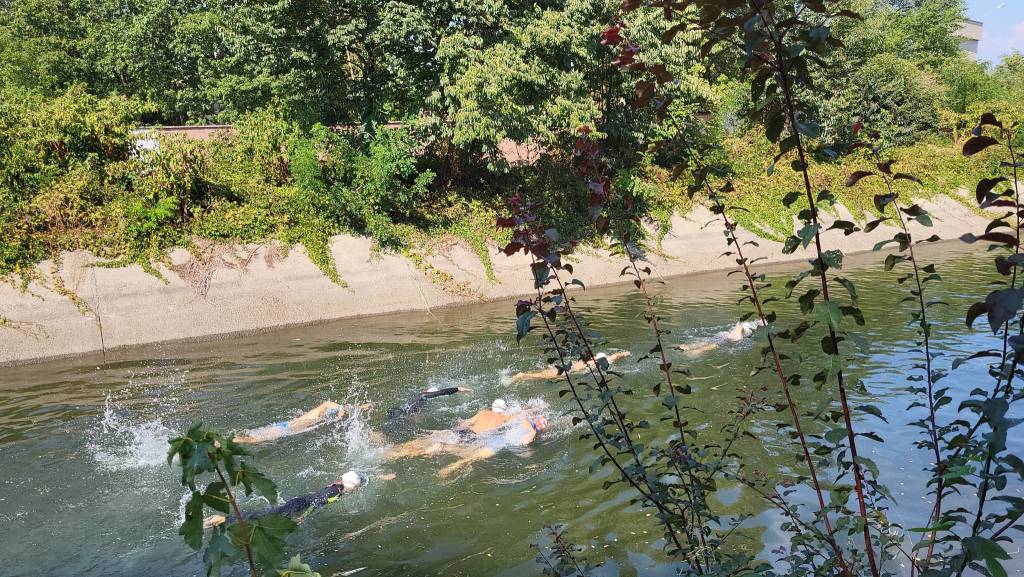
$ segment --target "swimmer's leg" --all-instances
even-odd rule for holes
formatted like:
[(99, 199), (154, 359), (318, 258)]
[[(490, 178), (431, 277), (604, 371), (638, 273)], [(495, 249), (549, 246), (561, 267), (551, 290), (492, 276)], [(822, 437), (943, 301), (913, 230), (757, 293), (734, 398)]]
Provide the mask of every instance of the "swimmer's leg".
[(273, 425), (250, 431), (248, 434), (240, 435), (236, 435), (233, 439), (234, 442), (242, 444), (256, 444), (273, 440), (283, 436), (286, 431), (290, 431), (290, 423), (282, 421)]
[(411, 457), (422, 456), (428, 456), (440, 454), (447, 452), (454, 452), (458, 450), (457, 446), (445, 441), (445, 439), (452, 433), (449, 431), (438, 431), (429, 435), (393, 447), (385, 453), (385, 458), (389, 460)]
[(438, 471), (438, 477), (444, 478), (451, 475), (460, 469), (472, 464), (477, 461), (488, 459), (497, 453), (494, 449), (487, 447), (479, 447), (467, 452), (463, 452), (464, 456), (455, 462), (444, 467)]

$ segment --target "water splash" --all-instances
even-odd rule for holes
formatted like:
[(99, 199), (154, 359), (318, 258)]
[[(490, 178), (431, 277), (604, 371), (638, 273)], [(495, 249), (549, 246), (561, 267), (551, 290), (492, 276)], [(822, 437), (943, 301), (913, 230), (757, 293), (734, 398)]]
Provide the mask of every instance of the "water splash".
[(364, 473), (376, 471), (383, 460), (384, 454), (384, 444), (377, 434), (369, 429), (366, 419), (366, 414), (362, 411), (357, 409), (348, 420), (344, 431), (345, 451), (345, 461), (351, 469)]
[(134, 422), (116, 410), (109, 393), (105, 401), (105, 408), (99, 429), (94, 432), (93, 439), (89, 444), (97, 463), (102, 467), (109, 470), (127, 470), (166, 465), (167, 440), (174, 435), (173, 431), (158, 419), (140, 422)]

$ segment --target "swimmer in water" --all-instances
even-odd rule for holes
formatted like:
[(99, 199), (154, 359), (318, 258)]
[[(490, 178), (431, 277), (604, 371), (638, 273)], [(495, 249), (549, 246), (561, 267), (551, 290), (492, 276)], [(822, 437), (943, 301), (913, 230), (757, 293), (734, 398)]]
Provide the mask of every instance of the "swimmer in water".
[(460, 458), (456, 461), (438, 471), (438, 477), (446, 477), (472, 463), (492, 457), (503, 449), (530, 445), (536, 438), (537, 434), (548, 428), (549, 424), (546, 418), (537, 411), (521, 410), (510, 410), (506, 402), (498, 398), (489, 409), (481, 410), (471, 418), (461, 422), (453, 429), (431, 432), (424, 436), (391, 448), (386, 454), (387, 459), (453, 454)]
[(446, 396), (461, 392), (471, 392), (471, 389), (460, 387), (454, 387), (442, 388), (433, 387), (418, 392), (411, 397), (403, 404), (389, 409), (388, 414), (388, 419), (397, 419), (418, 412), (426, 402), (427, 400), (443, 396)]
[[(344, 494), (354, 492), (366, 483), (366, 479), (354, 471), (349, 471), (338, 480), (319, 491), (291, 499), (281, 505), (255, 512), (243, 513), (242, 518), (247, 521), (274, 514), (288, 517), (300, 523), (312, 512), (327, 505), (335, 502)], [(203, 522), (204, 529), (221, 525), (226, 522), (235, 522), (235, 515), (227, 516), (216, 514), (205, 518)]]
[(283, 436), (306, 431), (328, 420), (338, 420), (344, 417), (347, 410), (359, 409), (366, 410), (372, 406), (368, 403), (354, 407), (346, 407), (332, 401), (326, 401), (315, 408), (294, 419), (279, 422), (274, 424), (249, 431), (245, 434), (234, 436), (235, 443), (252, 444), (261, 443), (277, 439)]
[(741, 321), (728, 331), (722, 331), (717, 333), (709, 339), (703, 339), (698, 341), (678, 345), (679, 349), (685, 351), (689, 354), (695, 356), (720, 347), (724, 343), (735, 343), (752, 336), (760, 323), (749, 321)]
[[(604, 353), (598, 353), (595, 358), (587, 361), (578, 361), (574, 362), (569, 370), (569, 373), (580, 373), (596, 366), (597, 359), (606, 359), (609, 365), (623, 358), (629, 357), (632, 354), (628, 351), (621, 351), (607, 355)], [(557, 367), (551, 366), (541, 371), (531, 372), (521, 372), (512, 376), (510, 381), (511, 383), (527, 380), (555, 379), (562, 376)]]

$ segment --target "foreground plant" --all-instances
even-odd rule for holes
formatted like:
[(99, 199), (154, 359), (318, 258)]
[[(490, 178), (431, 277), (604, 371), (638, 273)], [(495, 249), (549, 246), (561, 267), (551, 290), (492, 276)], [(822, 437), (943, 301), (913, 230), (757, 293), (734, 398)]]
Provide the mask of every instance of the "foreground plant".
[[(286, 517), (274, 514), (246, 520), (238, 504), (234, 491), (241, 489), (247, 497), (257, 492), (271, 503), (277, 503), (278, 495), (275, 483), (261, 473), (246, 459), (250, 454), (230, 437), (196, 423), (183, 436), (169, 440), (168, 464), (178, 461), (181, 469), (181, 484), (192, 492), (185, 508), (185, 518), (178, 532), (192, 549), (199, 550), (204, 546), (204, 514), (208, 509), (230, 517), (227, 522), (212, 528), (203, 556), (208, 576), (218, 576), (224, 564), (236, 561), (244, 557), (252, 577), (258, 577), (261, 573), (294, 577), (312, 577), (317, 576), (295, 556), (283, 572), (278, 569), (286, 558), (284, 547), (286, 537), (297, 529), (297, 524)], [(203, 480), (213, 476), (212, 480), (202, 487)]]
[(994, 577), (1006, 576), (1002, 562), (1011, 558), (1001, 543), (1013, 541), (1006, 535), (1010, 530), (1024, 531), (1024, 525), (1017, 524), (1024, 513), (1024, 499), (1006, 490), (1011, 479), (1024, 480), (1024, 462), (1007, 444), (1009, 431), (1023, 420), (1011, 417), (1011, 406), (1022, 398), (1019, 388), (1014, 389), (1013, 380), (1024, 375), (1019, 367), (1024, 345), (1024, 316), (1020, 315), (1024, 287), (1019, 287), (1019, 270), (1024, 263), (1020, 250), (1022, 215), (1020, 171), (1024, 164), (1015, 145), (1020, 135), (1017, 123), (1003, 124), (993, 113), (984, 113), (972, 131), (972, 137), (963, 144), (963, 155), (969, 156), (993, 147), (1005, 149), (1005, 158), (999, 162), (1002, 174), (981, 180), (975, 189), (979, 208), (1006, 209), (990, 222), (983, 234), (963, 236), (965, 242), (989, 241), (989, 251), (996, 252), (995, 265), (997, 272), (1008, 279), (997, 283), (1003, 287), (990, 292), (983, 301), (973, 304), (966, 315), (969, 328), (980, 315), (986, 315), (990, 328), (1000, 339), (1000, 348), (982, 350), (954, 363), (954, 368), (966, 361), (978, 358), (995, 357), (996, 361), (988, 366), (988, 373), (993, 380), (991, 389), (975, 388), (959, 406), (959, 411), (975, 415), (973, 419), (958, 419), (952, 424), (955, 428), (950, 444), (952, 451), (949, 476), (958, 483), (972, 487), (976, 493), (976, 504), (971, 508), (955, 510), (937, 519), (950, 534), (944, 541), (952, 544), (946, 558), (958, 577), (969, 568), (985, 570)]
[[(839, 219), (822, 220), (822, 211), (838, 204), (832, 192), (813, 187), (810, 155), (838, 156), (836, 151), (818, 144), (822, 131), (804, 101), (816, 90), (810, 73), (839, 42), (831, 34), (832, 23), (858, 15), (823, 0), (795, 4), (765, 0), (705, 0), (684, 5), (668, 1), (624, 3), (625, 11), (655, 7), (672, 23), (662, 40), (697, 27), (711, 35), (703, 53), (736, 53), (750, 73), (755, 117), (764, 121), (768, 138), (779, 146), (769, 173), (783, 160), (800, 176), (801, 188), (787, 195), (782, 204), (800, 207), (798, 229), (786, 239), (783, 252), (811, 249), (810, 267), (786, 283), (785, 293), (806, 317), (793, 327), (778, 331), (759, 291), (770, 286), (750, 266), (730, 215), (728, 170), (709, 170), (700, 149), (684, 160), (697, 167), (694, 186), (705, 191), (713, 212), (721, 217), (729, 251), (747, 282), (743, 289), (766, 333), (765, 364), (753, 368), (752, 377), (768, 367), (775, 372), (787, 402), (776, 410), (789, 410), (798, 459), (805, 462), (818, 507), (812, 517), (802, 512), (801, 493), (792, 486), (808, 478), (781, 481), (743, 471), (748, 456), (733, 449), (746, 421), (765, 407), (755, 389), (734, 412), (735, 420), (723, 430), (727, 438), (716, 445), (700, 440), (684, 417), (687, 407), (679, 402), (690, 388), (672, 385), (673, 371), (661, 338), (668, 332), (647, 289), (642, 236), (643, 205), (627, 191), (612, 190), (615, 175), (588, 128), (582, 129), (575, 153), (589, 191), (590, 215), (600, 233), (610, 235), (613, 249), (624, 257), (657, 344), (646, 355), (657, 359), (664, 378), (649, 390), (663, 402), (662, 420), (678, 430), (662, 447), (647, 438), (665, 438), (647, 419), (632, 422), (627, 399), (638, 391), (611, 386), (608, 369), (593, 355), (595, 334), (583, 328), (559, 273), (573, 269), (561, 263), (572, 247), (527, 210), (515, 212), (505, 225), (515, 229), (515, 239), (505, 251), (532, 253), (536, 298), (518, 303), (519, 338), (529, 332), (532, 318), (541, 319), (551, 363), (567, 371), (573, 359), (593, 360), (593, 386), (564, 373), (564, 379), (602, 453), (590, 470), (612, 463), (639, 494), (641, 502), (656, 509), (682, 574), (770, 573), (771, 569), (725, 552), (722, 546), (744, 517), (724, 518), (707, 506), (707, 497), (721, 480), (739, 481), (785, 514), (791, 547), (772, 552), (777, 567), (788, 566), (788, 574), (883, 576), (897, 571), (896, 562), (928, 576), (960, 575), (969, 567), (991, 577), (1005, 576), (1003, 542), (1024, 512), (1024, 500), (1005, 492), (1010, 474), (1024, 478), (1024, 463), (1006, 446), (1006, 433), (1019, 421), (1007, 417), (1011, 403), (1019, 398), (1010, 383), (1018, 370), (1015, 352), (1024, 349), (1024, 317), (1015, 336), (1008, 333), (1024, 300), (1024, 288), (1017, 289), (1020, 220), (1015, 133), (987, 114), (963, 149), (969, 155), (1001, 142), (982, 133), (984, 126), (998, 128), (1010, 158), (1001, 164), (1014, 174), (981, 181), (977, 196), (983, 207), (1013, 207), (973, 240), (990, 240), (1007, 253), (996, 260), (998, 270), (1011, 278), (1008, 286), (971, 308), (967, 323), (987, 312), (993, 330), (1003, 329), (1003, 349), (972, 354), (1000, 358), (990, 371), (997, 382), (991, 391), (977, 389), (958, 409), (975, 413), (975, 419), (943, 419), (939, 410), (952, 403), (955, 394), (938, 385), (948, 371), (935, 365), (929, 310), (942, 304), (927, 300), (924, 285), (939, 278), (934, 266), (919, 263), (913, 245), (938, 238), (914, 239), (908, 224), (931, 225), (929, 213), (897, 190), (897, 181), (920, 182), (917, 177), (896, 171), (879, 146), (873, 146), (877, 170), (854, 173), (848, 185), (877, 174), (886, 190), (875, 198), (876, 210), (887, 215), (864, 226), (867, 232), (890, 219), (898, 230), (892, 240), (900, 251), (885, 258), (887, 271), (905, 262), (911, 269), (896, 279), (901, 284), (912, 280), (910, 295), (903, 300), (920, 335), (920, 360), (913, 365), (910, 408), (923, 408), (925, 416), (911, 423), (925, 433), (912, 447), (929, 452), (934, 460), (921, 490), (934, 497), (929, 517), (908, 545), (901, 527), (889, 520), (890, 495), (874, 462), (860, 454), (863, 440), (884, 442), (877, 433), (858, 427), (868, 418), (888, 419), (879, 407), (853, 400), (868, 391), (846, 373), (856, 362), (849, 345), (868, 346), (852, 326), (866, 324), (852, 280), (836, 274), (843, 266), (843, 252), (826, 246), (821, 235), (831, 229), (849, 236), (861, 230), (856, 224)], [(666, 69), (646, 60), (620, 20), (602, 34), (602, 42), (618, 51), (612, 65), (645, 75), (636, 83), (635, 107), (653, 104), (660, 117), (667, 118), (670, 101), (659, 88), (673, 79)], [(814, 358), (790, 357), (776, 347), (780, 340), (800, 341), (818, 333), (824, 362), (808, 380), (799, 373), (815, 363)], [(788, 388), (808, 382), (834, 394), (822, 409), (802, 414)], [(825, 434), (807, 434), (800, 418), (808, 415)], [(968, 511), (962, 496), (974, 488), (978, 505)], [(819, 279), (817, 285), (796, 293), (806, 279)], [(1002, 182), (1014, 183), (1005, 191), (991, 192)], [(838, 471), (821, 480), (818, 470)], [(711, 184), (712, 177), (723, 181), (717, 190)], [(1014, 235), (997, 231), (1010, 226)]]

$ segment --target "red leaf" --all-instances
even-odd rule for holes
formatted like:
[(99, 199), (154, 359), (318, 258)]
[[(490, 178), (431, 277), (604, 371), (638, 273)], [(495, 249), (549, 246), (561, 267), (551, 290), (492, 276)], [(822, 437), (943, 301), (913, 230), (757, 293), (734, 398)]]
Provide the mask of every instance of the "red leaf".
[(509, 256), (514, 254), (523, 248), (523, 244), (516, 242), (511, 242), (503, 248), (503, 253)]
[(979, 152), (991, 146), (999, 143), (996, 139), (986, 136), (975, 136), (967, 141), (964, 145), (962, 151), (964, 156), (970, 156)]
[(649, 81), (639, 81), (635, 87), (635, 99), (632, 103), (632, 107), (635, 109), (645, 106), (653, 97), (655, 93), (655, 87), (653, 83)]
[(600, 43), (606, 46), (615, 46), (621, 43), (623, 39), (621, 35), (621, 29), (618, 25), (613, 25), (602, 32)]
[(674, 79), (672, 75), (663, 64), (656, 64), (650, 67), (650, 72), (654, 75), (660, 84), (665, 84), (670, 82)]

